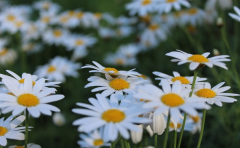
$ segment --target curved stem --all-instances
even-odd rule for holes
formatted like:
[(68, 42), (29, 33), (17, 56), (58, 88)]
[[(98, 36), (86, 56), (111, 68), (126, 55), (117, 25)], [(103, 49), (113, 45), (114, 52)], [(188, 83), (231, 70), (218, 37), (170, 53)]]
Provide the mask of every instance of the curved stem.
[(176, 148), (177, 144), (177, 130), (175, 130), (174, 133), (174, 148)]
[(28, 111), (26, 108), (26, 114), (25, 127), (25, 148), (27, 148), (28, 140), (28, 129), (29, 119), (28, 115)]
[(202, 123), (201, 127), (201, 131), (198, 143), (197, 148), (200, 148), (201, 143), (204, 130), (205, 121), (206, 113), (206, 108), (203, 112)]
[[(176, 148), (180, 148), (183, 134), (184, 129), (186, 121), (187, 114), (185, 113), (184, 112), (184, 117), (182, 127), (180, 134), (178, 145), (178, 147)], [(195, 85), (198, 72), (198, 70), (196, 70), (194, 71), (194, 75), (193, 82), (191, 88), (191, 93), (190, 91), (189, 97), (191, 97), (193, 93), (193, 90)]]
[(167, 144), (168, 136), (169, 130), (170, 118), (171, 120), (170, 109), (168, 115), (167, 126), (164, 140), (163, 148), (166, 148)]

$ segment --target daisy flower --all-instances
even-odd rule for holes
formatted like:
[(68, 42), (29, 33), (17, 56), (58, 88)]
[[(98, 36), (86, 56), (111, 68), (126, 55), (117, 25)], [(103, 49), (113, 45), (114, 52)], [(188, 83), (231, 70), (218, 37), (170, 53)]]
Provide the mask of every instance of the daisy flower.
[[(173, 76), (170, 76), (166, 74), (159, 72), (156, 71), (152, 73), (157, 76), (159, 77), (154, 79), (159, 80), (163, 80), (163, 79), (167, 80), (170, 84), (172, 84), (176, 81), (180, 81), (181, 83), (187, 87), (191, 85), (189, 84), (192, 84), (194, 76), (193, 78), (193, 76), (189, 77), (188, 76), (184, 77), (179, 74), (179, 73), (174, 71), (173, 74)], [(201, 78), (197, 77), (196, 80), (196, 84), (194, 85), (201, 84), (203, 84), (199, 81), (204, 81), (207, 79), (205, 78)], [(161, 82), (158, 84), (161, 85)]]
[(182, 20), (183, 18), (183, 22), (189, 23), (194, 26), (196, 26), (198, 24), (202, 24), (206, 16), (206, 12), (205, 11), (198, 8), (191, 8), (187, 10), (184, 10), (184, 14)]
[(235, 99), (230, 97), (233, 96), (239, 96), (239, 94), (229, 93), (223, 93), (226, 91), (230, 89), (232, 87), (227, 86), (221, 87), (223, 86), (225, 82), (222, 82), (212, 88), (211, 87), (210, 83), (204, 83), (206, 84), (202, 86), (202, 88), (195, 90), (194, 91), (193, 95), (193, 99), (196, 98), (200, 98), (204, 99), (207, 103), (213, 105), (211, 104), (216, 104), (218, 106), (222, 106), (222, 102), (228, 103), (232, 103), (238, 100)]
[(139, 45), (135, 44), (127, 44), (125, 45), (121, 45), (118, 50), (118, 52), (121, 52), (119, 53), (124, 54), (128, 57), (134, 57), (135, 56), (140, 52)]
[(66, 58), (57, 56), (58, 57), (56, 57), (49, 62), (51, 63), (38, 67), (38, 68), (35, 73), (40, 77), (46, 77), (49, 81), (54, 80), (64, 82), (66, 78), (64, 77), (67, 76), (78, 77), (78, 73), (77, 70), (80, 69), (81, 64), (79, 63), (75, 63), (71, 61)]
[(6, 66), (4, 65), (11, 64), (17, 59), (17, 55), (16, 51), (11, 49), (3, 48), (0, 47), (0, 64)]
[(236, 20), (240, 22), (240, 9), (236, 6), (234, 6), (234, 9), (237, 14), (229, 13), (229, 16)]
[[(41, 148), (41, 146), (36, 144), (30, 143), (28, 145), (27, 143), (27, 148)], [(20, 146), (14, 145), (13, 146), (9, 146), (9, 148), (24, 148), (24, 146)]]
[[(178, 81), (174, 82), (172, 86), (171, 86), (167, 80), (162, 80), (162, 87), (163, 91), (157, 87), (153, 85), (148, 84), (141, 86), (139, 86), (139, 92), (133, 95), (133, 97), (137, 99), (141, 99), (143, 98), (148, 101), (143, 106), (143, 108), (155, 108), (155, 113), (157, 114), (161, 114), (169, 110), (172, 118), (174, 121), (179, 122), (180, 114), (180, 110), (181, 110), (193, 116), (197, 116), (197, 112), (196, 109), (207, 109), (211, 108), (201, 100), (203, 99), (194, 99), (184, 97), (186, 96), (190, 93), (191, 89), (183, 88), (183, 87), (180, 81)], [(203, 102), (196, 102), (198, 101), (202, 101)]]
[(51, 14), (55, 14), (60, 10), (60, 6), (57, 4), (50, 1), (42, 0), (43, 1), (38, 1), (33, 4), (33, 8), (34, 8), (40, 11), (41, 12), (45, 12)]
[(7, 139), (22, 140), (26, 139), (25, 138), (25, 135), (22, 133), (20, 133), (25, 131), (25, 127), (16, 127), (19, 126), (25, 120), (25, 116), (24, 115), (20, 115), (22, 116), (16, 117), (14, 120), (14, 116), (12, 116), (8, 117), (4, 122), (4, 117), (0, 119), (0, 145), (2, 146), (6, 146), (7, 144)]
[(132, 104), (132, 102), (126, 99), (122, 100), (120, 104), (119, 104), (117, 98), (113, 97), (109, 100), (103, 96), (99, 94), (96, 95), (97, 99), (98, 100), (91, 98), (89, 100), (91, 104), (92, 105), (81, 103), (77, 103), (77, 105), (83, 107), (88, 108), (86, 109), (73, 109), (72, 111), (75, 113), (85, 115), (89, 117), (82, 118), (77, 120), (73, 122), (73, 125), (77, 125), (79, 126), (78, 130), (81, 131), (86, 132), (90, 132), (98, 128), (99, 128), (103, 127), (104, 131), (103, 132), (103, 136), (105, 141), (115, 141), (118, 136), (118, 132), (124, 139), (129, 139), (130, 136), (128, 131), (126, 130), (137, 131), (142, 131), (135, 125), (138, 124), (148, 123), (152, 121), (146, 118), (140, 117), (138, 117), (138, 116), (149, 111), (150, 110), (146, 110), (141, 107), (142, 103), (136, 104)]
[(99, 148), (103, 146), (109, 146), (107, 147), (111, 146), (111, 143), (106, 143), (106, 141), (104, 141), (103, 136), (103, 128), (99, 129), (101, 130), (94, 130), (93, 132), (86, 134), (88, 135), (84, 134), (80, 134), (80, 138), (83, 140), (78, 141), (78, 143), (81, 147), (85, 148), (83, 147), (92, 148)]
[(46, 43), (51, 44), (59, 45), (63, 45), (64, 41), (68, 38), (69, 34), (69, 32), (67, 30), (58, 28), (59, 29), (52, 29), (54, 30), (48, 29), (43, 35), (43, 39)]
[(136, 58), (137, 57), (128, 57), (121, 53), (117, 52), (118, 53), (111, 53), (107, 54), (104, 60), (105, 63), (111, 65), (126, 66), (135, 66), (138, 62)]
[[(179, 122), (175, 122), (173, 119), (171, 123), (170, 121), (169, 127), (169, 131), (175, 131), (176, 129), (177, 132), (181, 132), (183, 121), (183, 120), (181, 117)], [(184, 127), (184, 131), (193, 131), (194, 127), (194, 124), (191, 122), (187, 122), (187, 120)]]
[(149, 81), (139, 78), (133, 78), (124, 76), (120, 76), (116, 78), (107, 77), (107, 79), (102, 78), (97, 76), (90, 76), (92, 77), (88, 78), (88, 81), (91, 81), (84, 87), (86, 88), (90, 87), (97, 86), (97, 88), (94, 88), (91, 92), (103, 91), (102, 94), (104, 96), (108, 96), (114, 94), (118, 95), (122, 95), (125, 93), (129, 94), (136, 93), (137, 89), (137, 86), (148, 82)]
[(88, 65), (81, 67), (84, 68), (90, 68), (94, 69), (88, 72), (91, 72), (102, 73), (106, 75), (106, 74), (111, 76), (114, 77), (120, 76), (120, 75), (128, 77), (128, 76), (133, 77), (139, 76), (142, 74), (140, 74), (133, 69), (129, 71), (126, 71), (118, 70), (114, 68), (109, 67), (105, 67), (98, 63), (99, 62), (92, 61), (94, 65), (86, 64)]
[(0, 104), (0, 108), (5, 108), (2, 113), (7, 113), (12, 111), (12, 115), (17, 115), (21, 113), (26, 110), (28, 110), (31, 115), (36, 118), (40, 117), (40, 113), (42, 113), (46, 115), (52, 115), (51, 111), (59, 112), (60, 110), (54, 106), (52, 105), (46, 104), (48, 103), (57, 101), (62, 99), (65, 97), (62, 95), (51, 95), (55, 93), (55, 89), (46, 89), (42, 90), (45, 84), (45, 79), (40, 79), (36, 82), (34, 86), (33, 87), (33, 82), (32, 77), (30, 74), (26, 74), (26, 76), (24, 80), (23, 87), (19, 87), (19, 83), (17, 84), (10, 80), (12, 79), (3, 78), (2, 81), (3, 83), (12, 94), (10, 94), (0, 93), (0, 100), (5, 102)]
[(137, 14), (141, 16), (145, 16), (149, 13), (153, 12), (153, 8), (156, 3), (155, 0), (135, 0), (130, 3), (126, 5), (126, 9), (130, 11), (130, 15), (133, 15)]
[(194, 70), (201, 66), (205, 65), (211, 68), (214, 66), (212, 65), (218, 66), (225, 69), (229, 69), (226, 66), (226, 64), (222, 62), (231, 61), (230, 59), (226, 59), (230, 56), (228, 55), (224, 55), (216, 56), (209, 58), (207, 58), (210, 53), (208, 52), (207, 52), (201, 55), (199, 54), (192, 55), (194, 54), (189, 54), (180, 50), (178, 50), (176, 51), (170, 52), (165, 55), (175, 58), (177, 58), (170, 61), (174, 62), (178, 62), (178, 65), (181, 65), (186, 63), (190, 63), (189, 68), (191, 69), (189, 70)]
[(203, 114), (201, 113), (200, 113), (196, 116), (192, 116), (188, 115), (186, 121), (186, 123), (192, 123), (193, 127), (192, 131), (190, 132), (193, 134), (194, 134), (199, 131), (200, 133), (201, 129), (202, 119)]
[(160, 12), (158, 13), (168, 13), (174, 8), (175, 10), (179, 10), (181, 9), (181, 5), (185, 6), (186, 7), (190, 7), (190, 3), (186, 0), (161, 0), (157, 1), (160, 2), (156, 5), (155, 9), (158, 11)]

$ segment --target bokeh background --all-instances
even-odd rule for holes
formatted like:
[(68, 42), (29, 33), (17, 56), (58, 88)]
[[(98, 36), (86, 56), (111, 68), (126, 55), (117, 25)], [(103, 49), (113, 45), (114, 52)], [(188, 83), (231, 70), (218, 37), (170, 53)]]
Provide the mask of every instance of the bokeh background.
[[(175, 63), (170, 63), (170, 58), (165, 56), (165, 53), (178, 49), (191, 53), (197, 53), (210, 52), (213, 56), (213, 49), (218, 49), (219, 54), (231, 54), (232, 61), (227, 64), (229, 70), (225, 70), (215, 67), (211, 69), (206, 67), (202, 69), (199, 76), (208, 78), (208, 80), (213, 86), (224, 81), (227, 85), (232, 87), (231, 92), (239, 93), (240, 83), (238, 78), (240, 67), (238, 60), (240, 54), (239, 47), (239, 27), (240, 23), (235, 21), (227, 15), (234, 10), (231, 8), (223, 10), (216, 7), (218, 14), (223, 20), (222, 26), (216, 24), (217, 18), (211, 23), (205, 23), (201, 25), (193, 26), (187, 25), (183, 27), (173, 27), (168, 35), (168, 39), (152, 49), (142, 52), (137, 55), (138, 64), (134, 66), (114, 66), (118, 69), (129, 70), (135, 67), (138, 72), (142, 73), (152, 79), (153, 83), (157, 85), (159, 82), (154, 80), (153, 71), (159, 71), (171, 75), (173, 71), (177, 71), (183, 75), (189, 76), (193, 74), (186, 65), (179, 66)], [(29, 135), (29, 142), (35, 143), (40, 145), (44, 148), (73, 148), (78, 147), (77, 142), (79, 139), (79, 134), (76, 127), (72, 125), (72, 122), (81, 117), (71, 112), (72, 108), (76, 107), (76, 102), (88, 102), (88, 97), (94, 97), (95, 94), (91, 93), (91, 88), (83, 88), (88, 83), (87, 79), (90, 75), (87, 69), (80, 69), (78, 78), (67, 77), (66, 82), (62, 83), (58, 89), (58, 94), (64, 94), (65, 98), (59, 102), (51, 103), (61, 109), (61, 113), (66, 117), (66, 123), (62, 126), (58, 126), (53, 123), (52, 118), (44, 115), (37, 119), (33, 118), (30, 119), (30, 124), (33, 128)], [(225, 104), (221, 107), (214, 106), (211, 110), (207, 112), (206, 122), (202, 145), (202, 148), (240, 148), (240, 101), (233, 104)], [(116, 51), (120, 45), (138, 41), (137, 33), (134, 33), (127, 37), (121, 38), (108, 38), (106, 39), (100, 38), (96, 30), (91, 28), (79, 28), (70, 30), (75, 33), (90, 34), (98, 39), (97, 43), (88, 49), (89, 53), (87, 56), (77, 61), (83, 65), (92, 63), (92, 61), (96, 61), (106, 66), (113, 66), (103, 63), (107, 53)], [(115, 17), (122, 15), (129, 16), (129, 12), (125, 9), (125, 5), (131, 0), (52, 0), (61, 6), (61, 11), (80, 9), (84, 11), (92, 12), (109, 13)], [(6, 74), (5, 70), (8, 69), (13, 71), (20, 75), (25, 70), (24, 72), (33, 73), (37, 66), (46, 64), (51, 59), (57, 55), (70, 57), (72, 53), (66, 51), (64, 47), (52, 45), (44, 44), (42, 51), (31, 55), (25, 55), (25, 66), (22, 65), (22, 58), (20, 53), (16, 62), (12, 65), (0, 68), (2, 73)], [(186, 132), (184, 134), (182, 148), (196, 146), (199, 134), (193, 135), (193, 139), (192, 146), (189, 146), (190, 133)], [(24, 4), (29, 5), (33, 4), (34, 0), (7, 0), (12, 5), (20, 5)], [(13, 36), (11, 40), (10, 44), (13, 49), (18, 49), (21, 44), (17, 36)], [(203, 8), (207, 0), (201, 1), (190, 1), (193, 6)], [(145, 144), (153, 145), (153, 140), (150, 139), (142, 141), (139, 145), (146, 146)], [(224, 38), (228, 40), (230, 48), (226, 46)], [(233, 0), (233, 5), (238, 5), (238, 0)], [(169, 141), (173, 139), (173, 133), (170, 133)], [(38, 13), (34, 12), (32, 17), (36, 18)], [(17, 141), (11, 141), (13, 144)]]

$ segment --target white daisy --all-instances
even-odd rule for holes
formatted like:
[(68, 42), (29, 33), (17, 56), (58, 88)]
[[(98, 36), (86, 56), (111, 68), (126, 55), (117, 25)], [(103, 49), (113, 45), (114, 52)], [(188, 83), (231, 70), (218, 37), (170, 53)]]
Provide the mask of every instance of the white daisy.
[(121, 26), (119, 27), (115, 30), (114, 36), (117, 37), (119, 37), (124, 38), (122, 37), (127, 37), (131, 34), (132, 34), (134, 30), (135, 29), (129, 26)]
[(154, 10), (153, 8), (156, 3), (156, 1), (154, 0), (135, 0), (130, 3), (126, 5), (126, 9), (130, 11), (130, 15), (134, 15), (137, 14), (141, 16), (145, 16), (149, 13), (153, 12)]
[(52, 29), (54, 30), (48, 29), (43, 35), (43, 39), (46, 43), (51, 44), (59, 45), (63, 45), (64, 42), (67, 38), (68, 40), (69, 32), (67, 30), (58, 28), (59, 29)]
[(33, 4), (33, 7), (41, 12), (43, 12), (51, 14), (55, 14), (60, 10), (60, 6), (57, 4), (47, 0), (41, 0), (43, 1), (38, 1)]
[(202, 24), (206, 16), (206, 15), (205, 11), (198, 8), (193, 8), (195, 7), (191, 8), (187, 10), (184, 11), (184, 14), (182, 19), (184, 20), (182, 21), (190, 24), (194, 26), (196, 26), (198, 24)]
[(159, 0), (158, 3), (155, 8), (158, 12), (162, 14), (163, 13), (168, 13), (174, 8), (175, 10), (179, 10), (181, 9), (181, 5), (185, 6), (186, 7), (190, 7), (190, 3), (186, 0)]
[(115, 36), (115, 33), (113, 29), (105, 27), (99, 27), (98, 29), (98, 33), (101, 38), (110, 38)]
[(229, 13), (229, 16), (236, 20), (240, 22), (240, 9), (236, 6), (234, 6), (234, 9), (236, 13), (237, 14)]
[(45, 84), (45, 79), (40, 79), (36, 82), (34, 86), (33, 87), (33, 82), (32, 77), (30, 74), (26, 74), (26, 76), (24, 80), (23, 87), (19, 88), (19, 84), (14, 83), (11, 79), (5, 78), (2, 79), (2, 81), (7, 88), (12, 94), (10, 94), (0, 93), (0, 100), (5, 102), (0, 104), (1, 109), (2, 108), (6, 107), (5, 108), (2, 113), (7, 113), (12, 111), (12, 115), (17, 115), (21, 113), (27, 109), (32, 116), (36, 118), (40, 117), (40, 113), (42, 113), (46, 115), (52, 115), (51, 111), (59, 112), (60, 110), (54, 106), (52, 105), (46, 104), (48, 103), (57, 101), (62, 99), (65, 97), (62, 95), (51, 95), (55, 93), (55, 89), (46, 89), (42, 90)]
[(131, 101), (130, 101), (126, 99), (122, 100), (120, 104), (119, 104), (117, 98), (113, 97), (109, 100), (101, 95), (97, 93), (97, 100), (92, 98), (89, 99), (91, 105), (86, 104), (82, 103), (78, 103), (76, 104), (80, 106), (88, 109), (73, 109), (72, 111), (75, 113), (85, 115), (91, 117), (87, 117), (79, 119), (73, 122), (73, 125), (79, 125), (78, 131), (79, 130), (80, 131), (89, 132), (101, 127), (105, 128), (104, 129), (104, 136), (103, 136), (106, 141), (110, 140), (111, 141), (115, 141), (118, 136), (118, 132), (124, 139), (129, 139), (130, 136), (128, 131), (126, 130), (136, 131), (140, 131), (140, 129), (134, 124), (139, 124), (152, 122), (150, 120), (146, 118), (138, 117), (140, 115), (144, 113), (149, 111), (142, 108), (141, 107), (141, 103), (137, 104), (132, 104)]
[(143, 79), (137, 78), (133, 78), (124, 76), (120, 76), (116, 78), (107, 77), (107, 79), (102, 78), (97, 76), (90, 76), (92, 77), (88, 78), (88, 81), (91, 81), (85, 87), (85, 88), (90, 87), (97, 86), (97, 88), (94, 88), (91, 92), (103, 91), (102, 94), (104, 96), (108, 96), (114, 94), (119, 95), (123, 95), (123, 93), (132, 94), (132, 93), (136, 93), (137, 89), (137, 86), (148, 82), (148, 81)]
[(174, 62), (178, 62), (178, 65), (181, 65), (186, 63), (190, 63), (189, 67), (191, 69), (189, 70), (194, 70), (198, 68), (200, 66), (206, 65), (211, 68), (214, 66), (212, 65), (218, 66), (225, 69), (229, 69), (226, 66), (226, 64), (222, 62), (231, 61), (231, 60), (226, 58), (230, 57), (228, 55), (224, 55), (216, 56), (209, 58), (207, 58), (210, 53), (208, 52), (207, 52), (201, 55), (199, 54), (192, 55), (194, 54), (189, 54), (180, 50), (178, 50), (176, 51), (170, 52), (165, 55), (175, 58), (177, 58), (170, 61)]
[[(175, 131), (176, 129), (177, 132), (181, 132), (183, 121), (183, 120), (181, 117), (179, 122), (175, 122), (173, 119), (171, 123), (170, 121), (169, 127), (169, 131)], [(193, 131), (194, 127), (194, 124), (191, 122), (186, 121), (185, 123), (184, 130), (185, 131)]]
[[(36, 144), (30, 143), (28, 145), (27, 143), (27, 148), (41, 148), (41, 146)], [(20, 146), (14, 145), (13, 146), (9, 146), (9, 148), (24, 148), (24, 146)]]
[(20, 133), (25, 131), (25, 127), (16, 127), (18, 126), (25, 120), (25, 116), (24, 115), (20, 115), (22, 116), (16, 117), (14, 120), (14, 116), (12, 116), (8, 117), (4, 122), (4, 117), (0, 119), (0, 145), (2, 146), (6, 146), (7, 144), (7, 139), (22, 140), (26, 139), (25, 138), (25, 135), (22, 133)]
[(137, 55), (140, 51), (139, 45), (135, 44), (125, 44), (127, 45), (122, 45), (119, 47), (117, 52), (121, 52), (119, 53), (124, 54), (128, 57), (133, 57)]
[(43, 66), (38, 67), (38, 68), (35, 73), (40, 77), (45, 77), (49, 80), (51, 81), (54, 80), (63, 82), (66, 80), (65, 76), (67, 76), (78, 77), (78, 73), (77, 70), (80, 69), (81, 64), (79, 63), (75, 63), (71, 61), (66, 58), (57, 56), (58, 57), (56, 57), (50, 61), (50, 63)]
[(203, 114), (201, 113), (200, 113), (196, 116), (189, 116), (188, 114), (186, 121), (186, 123), (192, 123), (193, 127), (192, 131), (190, 132), (193, 134), (197, 133), (195, 132), (200, 132), (201, 130), (202, 118)]
[(222, 106), (222, 102), (228, 103), (232, 103), (238, 100), (235, 99), (228, 96), (239, 96), (239, 94), (229, 93), (223, 93), (226, 91), (230, 89), (232, 87), (227, 86), (221, 87), (225, 82), (222, 82), (212, 88), (211, 87), (210, 83), (205, 83), (205, 85), (202, 85), (203, 87), (199, 89), (195, 90), (194, 91), (193, 95), (193, 99), (197, 98), (201, 98), (205, 100), (208, 104), (215, 104), (219, 106)]
[(3, 48), (0, 47), (0, 64), (4, 66), (6, 66), (6, 65), (14, 63), (18, 56), (17, 55), (16, 51), (11, 49)]
[(161, 114), (169, 110), (172, 118), (174, 121), (178, 122), (180, 117), (180, 110), (181, 110), (193, 116), (197, 115), (197, 113), (196, 109), (208, 109), (211, 107), (204, 103), (201, 103), (196, 101), (201, 101), (203, 102), (202, 99), (196, 99), (186, 98), (185, 96), (190, 93), (191, 89), (183, 88), (183, 87), (180, 81), (178, 81), (174, 82), (172, 86), (171, 86), (167, 80), (162, 80), (162, 87), (163, 91), (157, 87), (151, 84), (147, 85), (139, 86), (139, 93), (134, 94), (135, 99), (140, 99), (144, 98), (150, 102), (146, 102), (143, 106), (145, 108), (156, 108), (155, 113), (157, 114)]
[(55, 18), (55, 23), (56, 23), (66, 28), (74, 28), (78, 26), (80, 22), (78, 18), (77, 19), (75, 11), (68, 11), (64, 12), (59, 15)]
[[(192, 86), (189, 84), (192, 84), (193, 80), (194, 77), (192, 75), (191, 77), (187, 76), (184, 77), (179, 74), (179, 73), (174, 71), (173, 74), (175, 76), (172, 76), (159, 72), (156, 71), (152, 73), (157, 76), (159, 77), (154, 79), (159, 80), (161, 80), (165, 79), (171, 84), (172, 84), (176, 81), (180, 81), (184, 86), (189, 88)], [(196, 80), (196, 81), (195, 85), (202, 84), (204, 84), (199, 81), (204, 81), (207, 79), (205, 78), (201, 78), (197, 77)], [(160, 81), (159, 85), (161, 85), (161, 81)]]
[(134, 77), (142, 75), (138, 73), (139, 72), (134, 71), (134, 69), (127, 71), (118, 70), (114, 68), (109, 67), (105, 67), (98, 63), (94, 61), (92, 61), (94, 65), (90, 65), (89, 63), (88, 65), (81, 67), (84, 68), (90, 68), (95, 69), (88, 72), (102, 73), (106, 75), (106, 74), (111, 76), (113, 77), (122, 76), (120, 75), (124, 76), (129, 77), (127, 76)]
[(107, 54), (104, 60), (105, 63), (111, 65), (126, 66), (135, 66), (138, 62), (136, 58), (137, 57), (128, 57), (121, 53), (117, 52), (118, 53), (111, 53)]
[(100, 128), (100, 130), (95, 130), (91, 133), (88, 133), (88, 135), (84, 134), (80, 134), (80, 138), (83, 140), (78, 141), (78, 143), (81, 147), (86, 148), (84, 147), (91, 148), (99, 148), (103, 146), (109, 146), (107, 147), (111, 146), (111, 143), (106, 143), (108, 142), (104, 141), (103, 136), (103, 128)]

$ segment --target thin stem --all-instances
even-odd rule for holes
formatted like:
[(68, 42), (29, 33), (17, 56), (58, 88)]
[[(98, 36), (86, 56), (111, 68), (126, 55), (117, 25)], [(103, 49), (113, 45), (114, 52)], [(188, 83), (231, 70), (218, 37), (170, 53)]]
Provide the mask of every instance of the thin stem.
[(188, 146), (188, 148), (191, 148), (191, 145), (193, 137), (193, 133), (191, 133), (190, 136)]
[(154, 140), (155, 138), (155, 148), (157, 148), (158, 144), (158, 134), (156, 132), (155, 136)]
[(123, 140), (125, 141), (125, 146), (126, 148), (130, 148), (130, 145), (128, 141), (127, 140)]
[[(187, 114), (185, 113), (184, 112), (184, 117), (182, 126), (179, 139), (178, 146), (177, 148), (180, 148), (183, 134), (184, 129), (186, 121)], [(190, 91), (189, 97), (191, 97), (193, 93), (193, 90), (195, 85), (198, 72), (198, 70), (195, 70), (194, 72), (194, 76), (191, 88), (191, 93)]]
[(198, 143), (197, 148), (200, 148), (201, 143), (204, 130), (205, 121), (206, 113), (206, 108), (203, 112), (202, 123), (201, 127), (201, 131)]
[(117, 143), (121, 138), (121, 137), (120, 135), (116, 141), (112, 142), (111, 147), (111, 148), (115, 148), (115, 146)]
[(124, 148), (124, 139), (122, 138), (120, 142), (121, 142), (121, 148)]
[(170, 114), (170, 110), (169, 110), (167, 122), (167, 126), (165, 135), (164, 139), (163, 148), (166, 148), (167, 146), (168, 135), (169, 131), (169, 127), (171, 115)]
[(177, 144), (177, 130), (175, 130), (174, 133), (174, 148), (176, 148)]
[(27, 148), (28, 140), (28, 129), (29, 119), (28, 115), (28, 111), (26, 108), (26, 114), (25, 127), (25, 148)]

